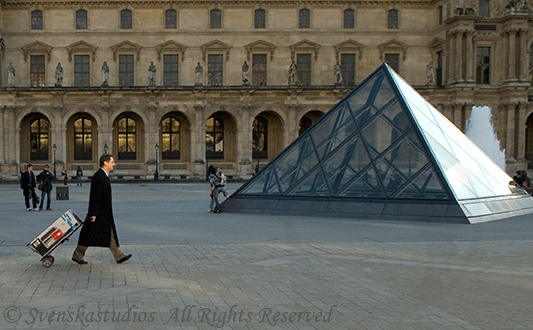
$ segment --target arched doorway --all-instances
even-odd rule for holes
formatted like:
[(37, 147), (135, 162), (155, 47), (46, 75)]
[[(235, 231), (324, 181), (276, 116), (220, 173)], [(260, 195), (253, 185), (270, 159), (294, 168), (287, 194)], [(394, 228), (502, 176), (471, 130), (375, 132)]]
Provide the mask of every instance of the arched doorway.
[(279, 115), (273, 111), (264, 111), (255, 117), (253, 122), (252, 139), (252, 154), (253, 162), (257, 164), (260, 162), (266, 163), (272, 159), (283, 150), (283, 124)]
[(138, 162), (144, 160), (144, 123), (140, 116), (132, 112), (125, 112), (118, 115), (113, 124), (113, 129), (114, 133), (113, 140), (113, 148), (117, 160), (124, 162)]
[(49, 119), (44, 115), (40, 113), (30, 113), (21, 121), (20, 132), (20, 158), (21, 166), (28, 163), (49, 164), (52, 159), (52, 148), (50, 143), (51, 139), (51, 125)]
[(96, 121), (94, 117), (87, 113), (81, 112), (73, 115), (67, 122), (67, 163), (70, 164), (69, 169), (74, 171), (79, 165), (82, 170), (96, 170), (94, 164), (98, 164), (98, 130)]
[(188, 162), (190, 158), (190, 124), (188, 120), (184, 115), (184, 114), (178, 111), (174, 111), (166, 114), (162, 119), (160, 123), (160, 140), (159, 144), (161, 153), (160, 158), (162, 163)]
[(234, 166), (237, 156), (237, 147), (236, 122), (234, 118), (229, 112), (223, 111), (218, 111), (213, 114), (207, 119), (205, 128), (206, 158), (206, 171), (209, 166), (221, 167), (220, 168), (224, 174), (230, 176), (237, 174)]
[(321, 111), (315, 110), (307, 112), (300, 120), (299, 125), (299, 135), (300, 135), (304, 132), (311, 126), (321, 117), (325, 114)]

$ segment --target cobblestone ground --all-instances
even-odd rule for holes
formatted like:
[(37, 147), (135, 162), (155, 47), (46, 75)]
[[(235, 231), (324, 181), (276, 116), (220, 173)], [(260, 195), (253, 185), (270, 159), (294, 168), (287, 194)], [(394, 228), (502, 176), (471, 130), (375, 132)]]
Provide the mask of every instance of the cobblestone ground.
[[(483, 330), (532, 329), (533, 273), (531, 232), (533, 227), (527, 217), (476, 225), (441, 225), (405, 222), (379, 222), (251, 215), (207, 214), (206, 184), (113, 184), (115, 214), (122, 250), (135, 256), (124, 264), (115, 264), (108, 249), (90, 248), (85, 259), (90, 263), (82, 266), (69, 261), (78, 235), (54, 251), (55, 262), (49, 269), (41, 266), (39, 255), (24, 246), (68, 207), (83, 215), (87, 208), (88, 187), (70, 187), (70, 201), (53, 201), (52, 212), (25, 212), (21, 192), (11, 185), (0, 186), (0, 282), (0, 329), (269, 329), (421, 329), (478, 329)], [(139, 234), (139, 221), (146, 221), (146, 212), (153, 215), (149, 221), (156, 229)], [(167, 233), (176, 232), (174, 243)]]

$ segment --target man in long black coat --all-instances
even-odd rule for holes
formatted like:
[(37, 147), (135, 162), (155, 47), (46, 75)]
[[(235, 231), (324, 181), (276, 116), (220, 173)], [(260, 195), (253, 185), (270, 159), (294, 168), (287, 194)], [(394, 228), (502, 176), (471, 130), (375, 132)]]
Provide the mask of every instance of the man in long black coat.
[(87, 262), (83, 260), (86, 251), (89, 246), (109, 247), (117, 263), (121, 263), (131, 258), (131, 254), (125, 255), (119, 250), (119, 243), (113, 217), (111, 187), (108, 175), (113, 169), (115, 165), (114, 159), (111, 155), (105, 154), (100, 157), (100, 168), (93, 176), (91, 182), (89, 205), (88, 212), (81, 230), (77, 247), (72, 256), (72, 260), (80, 264), (86, 264)]
[(31, 199), (33, 206), (33, 211), (38, 211), (36, 200), (37, 196), (35, 191), (36, 185), (35, 177), (33, 171), (33, 165), (28, 163), (27, 167), (27, 171), (22, 173), (20, 183), (23, 190), (23, 194), (25, 198), (25, 204), (28, 211), (32, 211), (32, 208), (30, 206), (30, 199)]

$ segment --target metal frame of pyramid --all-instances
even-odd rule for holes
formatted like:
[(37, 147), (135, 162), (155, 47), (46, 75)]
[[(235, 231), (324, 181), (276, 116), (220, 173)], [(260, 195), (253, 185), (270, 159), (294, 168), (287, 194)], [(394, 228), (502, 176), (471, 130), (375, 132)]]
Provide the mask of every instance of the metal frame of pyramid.
[(255, 176), (222, 204), (222, 210), (232, 212), (259, 213), (369, 219), (409, 220), (444, 222), (476, 223), (510, 217), (533, 212), (533, 199), (522, 190), (508, 184), (513, 180), (457, 128), (387, 65), (383, 64), (358, 86), (285, 149)]

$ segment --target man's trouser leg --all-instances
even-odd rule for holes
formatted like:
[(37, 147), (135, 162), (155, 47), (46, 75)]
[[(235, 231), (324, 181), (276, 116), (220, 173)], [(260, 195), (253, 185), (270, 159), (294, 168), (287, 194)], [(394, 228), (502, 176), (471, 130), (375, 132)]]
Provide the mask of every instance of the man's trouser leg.
[(117, 245), (114, 233), (112, 229), (111, 230), (111, 239), (109, 248), (111, 251), (115, 259), (115, 261), (118, 261), (125, 257), (126, 256), (122, 253)]
[(78, 261), (82, 261), (84, 257), (86, 251), (88, 247), (86, 246), (78, 245), (75, 250), (73, 254), (72, 259), (74, 259)]

